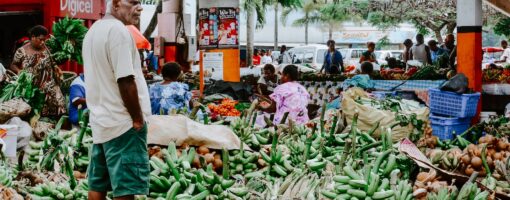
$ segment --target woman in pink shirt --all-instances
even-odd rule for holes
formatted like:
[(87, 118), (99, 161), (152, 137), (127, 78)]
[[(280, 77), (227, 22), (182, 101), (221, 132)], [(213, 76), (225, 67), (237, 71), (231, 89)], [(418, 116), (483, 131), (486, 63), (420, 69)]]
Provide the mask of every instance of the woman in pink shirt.
[(310, 96), (306, 90), (303, 86), (296, 82), (298, 78), (299, 74), (298, 68), (293, 65), (289, 65), (284, 68), (281, 78), (281, 85), (277, 86), (274, 90), (273, 94), (270, 95), (271, 101), (271, 105), (267, 107), (261, 109), (266, 112), (271, 113), (275, 113), (273, 123), (280, 123), (285, 113), (288, 112), (289, 114), (287, 119), (291, 119), (298, 124), (306, 124), (309, 120), (307, 106), (309, 102), (309, 98)]

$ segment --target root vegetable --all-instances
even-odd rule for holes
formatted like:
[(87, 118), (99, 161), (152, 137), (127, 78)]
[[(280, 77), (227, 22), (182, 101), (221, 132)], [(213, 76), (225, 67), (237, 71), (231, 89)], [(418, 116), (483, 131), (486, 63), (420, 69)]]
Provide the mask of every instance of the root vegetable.
[(490, 168), (494, 167), (494, 163), (492, 158), (490, 157), (485, 158), (488, 160), (486, 160), (488, 165), (490, 166), (488, 167), (492, 167)]
[(222, 160), (220, 159), (214, 159), (213, 164), (214, 168), (216, 168), (217, 169), (222, 167), (223, 165)]
[(503, 158), (502, 154), (498, 152), (499, 153), (495, 153), (493, 156), (494, 160), (498, 160), (502, 161), (503, 159)]
[(461, 159), (463, 163), (467, 165), (470, 164), (471, 160), (470, 156), (467, 154), (466, 154), (462, 156)]
[(471, 176), (471, 175), (474, 171), (474, 170), (469, 164), (468, 167), (464, 170), (466, 171), (464, 171), (467, 176)]
[(425, 172), (420, 172), (417, 176), (417, 180), (421, 182), (425, 182), (425, 181), (429, 175), (429, 173)]
[(474, 152), (474, 156), (480, 157), (481, 155), (481, 150), (477, 147)]
[(480, 169), (482, 165), (482, 160), (480, 159), (481, 158), (476, 156), (471, 159), (471, 163), (472, 167), (476, 169)]
[(221, 159), (221, 154), (214, 154), (214, 159)]
[(507, 143), (503, 141), (499, 140), (497, 144), (497, 148), (499, 151), (503, 151), (507, 149)]
[(418, 189), (417, 190), (413, 192), (413, 196), (416, 198), (422, 198), (428, 195), (426, 194), (428, 193), (426, 189), (420, 188)]
[(208, 153), (210, 153), (209, 148), (208, 148), (204, 145), (203, 145), (199, 147), (197, 151), (199, 154), (204, 155)]
[(214, 160), (214, 155), (211, 153), (207, 153), (209, 154), (205, 154), (204, 157), (205, 161), (208, 163), (212, 163)]
[(200, 159), (199, 160), (199, 155), (195, 155), (194, 159), (193, 160), (193, 164), (192, 162), (193, 166), (195, 166), (197, 168), (201, 168)]

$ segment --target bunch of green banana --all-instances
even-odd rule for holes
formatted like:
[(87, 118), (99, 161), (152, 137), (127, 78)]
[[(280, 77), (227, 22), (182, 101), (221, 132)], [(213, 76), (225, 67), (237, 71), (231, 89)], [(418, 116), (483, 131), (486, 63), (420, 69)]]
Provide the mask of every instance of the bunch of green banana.
[(75, 195), (74, 194), (74, 199), (79, 200), (84, 200), (88, 199), (88, 194), (89, 188), (87, 179), (82, 179), (79, 183), (77, 187), (74, 189)]
[(261, 145), (268, 144), (269, 140), (270, 131), (266, 128), (259, 130), (254, 129), (254, 124), (256, 119), (256, 115), (252, 115), (254, 116), (252, 120), (246, 117), (239, 118), (235, 120), (231, 123), (231, 127), (234, 132), (240, 139), (244, 143), (245, 143), (252, 149), (259, 150)]
[(313, 173), (308, 173), (305, 171), (300, 170), (296, 170), (296, 171), (292, 173), (287, 177), (284, 180), (280, 186), (278, 191), (278, 195), (282, 198), (279, 199), (323, 199), (318, 197), (320, 194), (319, 191), (322, 187), (323, 189), (324, 184), (331, 181), (327, 179), (322, 177), (320, 178), (317, 174)]
[[(412, 197), (412, 192), (406, 193), (402, 193), (396, 192), (390, 188), (390, 181), (388, 178), (384, 178), (370, 169), (370, 165), (365, 166), (363, 173), (359, 173), (354, 170), (349, 164), (343, 168), (344, 175), (338, 175), (333, 177), (335, 184), (333, 189), (327, 190), (322, 190), (321, 194), (330, 199), (350, 199), (354, 198), (359, 199), (368, 199), (368, 198), (376, 200), (379, 199), (391, 199), (398, 195), (406, 197), (408, 196)], [(411, 188), (409, 185), (409, 192)], [(395, 198), (399, 200), (401, 199)]]
[(242, 147), (241, 150), (237, 150), (231, 151), (231, 157), (234, 159), (231, 159), (229, 163), (232, 175), (237, 174), (247, 174), (255, 171), (258, 169), (256, 163), (259, 156), (257, 153), (242, 150)]
[(11, 187), (12, 186), (12, 182), (16, 173), (14, 173), (14, 171), (11, 167), (6, 164), (8, 163), (0, 163), (0, 185), (7, 187)]
[(29, 144), (30, 149), (27, 150), (26, 153), (28, 157), (24, 164), (26, 169), (27, 168), (31, 169), (36, 168), (37, 164), (41, 161), (44, 154), (43, 150), (42, 152), (43, 141), (38, 142), (32, 141), (30, 141)]
[(264, 170), (266, 170), (265, 172), (269, 174), (275, 174), (279, 176), (284, 177), (288, 175), (288, 173), (293, 171), (294, 169), (289, 158), (290, 157), (289, 155), (283, 156), (282, 150), (277, 146), (279, 137), (276, 132), (272, 137), (272, 143), (270, 153), (270, 155), (267, 154), (264, 149), (261, 149), (260, 154), (260, 155), (267, 166)]
[(29, 189), (31, 199), (52, 200), (52, 199), (59, 200), (74, 200), (75, 198), (75, 193), (71, 188), (69, 184), (57, 184), (53, 182), (48, 182), (46, 183), (40, 184), (36, 186)]
[(456, 187), (453, 187), (452, 191), (447, 188), (441, 188), (437, 193), (433, 192), (428, 193), (427, 196), (427, 200), (455, 200), (458, 194)]
[[(208, 198), (211, 199), (241, 199), (248, 194), (248, 190), (234, 185), (237, 181), (230, 179), (229, 165), (223, 165), (223, 176), (218, 175), (213, 169), (212, 165), (208, 164), (206, 169), (194, 169), (187, 167), (189, 161), (194, 158), (194, 153), (183, 153), (179, 159), (174, 153), (167, 153), (164, 148), (165, 162), (155, 160), (153, 156), (151, 159), (151, 165), (156, 168), (150, 173), (150, 197), (157, 199), (192, 199), (196, 200)], [(228, 153), (225, 149), (222, 154), (224, 163), (229, 163), (229, 158)], [(170, 147), (171, 152), (174, 148)], [(171, 157), (176, 158), (175, 161)], [(180, 162), (180, 165), (175, 164)]]

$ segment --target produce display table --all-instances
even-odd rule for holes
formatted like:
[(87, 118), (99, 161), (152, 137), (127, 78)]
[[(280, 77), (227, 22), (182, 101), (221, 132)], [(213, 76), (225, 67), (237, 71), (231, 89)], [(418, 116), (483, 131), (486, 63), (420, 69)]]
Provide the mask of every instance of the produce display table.
[[(339, 96), (338, 89), (341, 89), (343, 82), (339, 81), (300, 81), (299, 83), (303, 85), (306, 88), (310, 95), (310, 103), (317, 105), (322, 105), (325, 100), (330, 101), (335, 98)], [(414, 91), (419, 92), (427, 90), (431, 88), (437, 88), (441, 86), (446, 80), (410, 80), (404, 83), (403, 84), (404, 80), (373, 80), (375, 83), (375, 89), (379, 91), (388, 91), (392, 89), (399, 90)]]
[[(375, 89), (378, 90), (390, 90), (395, 88), (393, 87), (398, 87), (394, 90), (426, 90), (432, 88), (437, 88), (443, 84), (446, 80), (410, 80), (404, 83), (404, 80), (374, 80), (375, 84)], [(398, 86), (399, 84), (403, 84), (402, 85)]]

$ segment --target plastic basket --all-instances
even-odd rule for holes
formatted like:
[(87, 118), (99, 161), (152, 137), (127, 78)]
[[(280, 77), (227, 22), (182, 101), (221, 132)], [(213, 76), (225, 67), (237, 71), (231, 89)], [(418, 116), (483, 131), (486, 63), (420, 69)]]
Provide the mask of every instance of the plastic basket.
[(444, 140), (449, 140), (453, 139), (453, 133), (454, 131), (456, 135), (461, 134), (469, 128), (471, 120), (471, 117), (463, 118), (455, 118), (439, 116), (431, 114), (430, 114), (429, 118), (431, 122), (432, 130), (433, 135), (437, 136), (439, 139)]
[(461, 118), (472, 117), (476, 115), (477, 107), (480, 97), (480, 93), (466, 94), (458, 94), (453, 92), (443, 91), (436, 89), (429, 89), (429, 106), (432, 113), (446, 116), (457, 117)]

